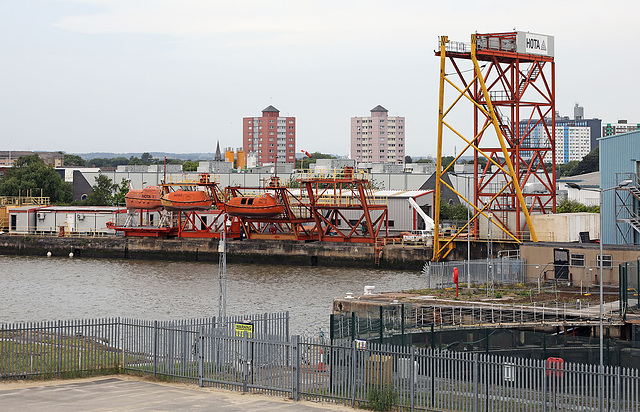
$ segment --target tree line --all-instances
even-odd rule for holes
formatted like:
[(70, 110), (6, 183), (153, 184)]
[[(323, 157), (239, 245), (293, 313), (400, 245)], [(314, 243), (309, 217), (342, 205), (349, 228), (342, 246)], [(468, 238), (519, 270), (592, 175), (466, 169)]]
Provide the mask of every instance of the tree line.
[[(94, 158), (87, 161), (78, 155), (64, 154), (64, 163), (66, 166), (89, 167), (93, 167), (104, 168), (109, 167), (113, 168), (122, 165), (160, 165), (164, 164), (165, 160), (164, 158), (154, 158), (150, 153), (146, 152), (139, 157), (133, 156), (128, 158), (123, 156), (112, 158)], [(196, 171), (199, 163), (196, 161), (167, 158), (166, 161), (167, 164), (183, 164), (183, 171)]]

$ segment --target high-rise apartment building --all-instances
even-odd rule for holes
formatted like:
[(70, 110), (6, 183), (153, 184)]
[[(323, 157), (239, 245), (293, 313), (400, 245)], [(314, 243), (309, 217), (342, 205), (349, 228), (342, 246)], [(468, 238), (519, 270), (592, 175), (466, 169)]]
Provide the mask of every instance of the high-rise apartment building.
[(590, 150), (592, 150), (598, 146), (598, 140), (601, 136), (601, 129), (602, 123), (601, 119), (595, 118), (586, 119), (584, 116), (584, 108), (577, 103), (574, 105), (574, 119), (570, 119), (569, 116), (562, 116), (556, 111), (556, 126), (561, 126), (590, 127)]
[(640, 130), (640, 123), (628, 123), (627, 120), (618, 120), (618, 123), (607, 123), (602, 126), (602, 136), (610, 136), (623, 133), (632, 132)]
[(277, 155), (277, 161), (281, 163), (295, 163), (295, 157), (296, 127), (295, 117), (279, 117), (279, 110), (270, 105), (262, 111), (262, 117), (247, 117), (243, 118), (243, 148), (246, 153), (255, 153), (258, 167), (259, 166), (269, 163), (275, 163)]
[[(556, 164), (565, 164), (573, 160), (580, 161), (591, 151), (591, 128), (587, 126), (580, 126), (568, 125), (557, 122), (555, 128), (555, 158)], [(539, 124), (529, 132), (528, 136), (524, 141), (522, 147), (522, 157), (527, 158), (533, 157), (533, 152), (526, 152), (526, 147), (550, 147), (550, 143), (548, 139), (548, 134), (544, 129), (552, 126), (547, 121), (547, 125)], [(550, 163), (552, 159), (552, 153), (548, 151), (543, 160), (546, 163)], [(520, 122), (520, 133), (523, 134), (527, 127), (527, 122)]]
[(404, 164), (405, 156), (405, 117), (388, 117), (388, 110), (379, 105), (372, 109), (370, 117), (351, 117), (351, 139), (350, 158), (360, 162), (383, 163)]

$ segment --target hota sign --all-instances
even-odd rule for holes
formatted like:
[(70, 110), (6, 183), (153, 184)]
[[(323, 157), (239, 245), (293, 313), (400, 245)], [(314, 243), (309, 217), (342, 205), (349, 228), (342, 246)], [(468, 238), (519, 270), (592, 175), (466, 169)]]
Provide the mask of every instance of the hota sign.
[(553, 36), (544, 35), (525, 32), (517, 32), (517, 52), (520, 53), (533, 54), (549, 56), (554, 56), (554, 40)]

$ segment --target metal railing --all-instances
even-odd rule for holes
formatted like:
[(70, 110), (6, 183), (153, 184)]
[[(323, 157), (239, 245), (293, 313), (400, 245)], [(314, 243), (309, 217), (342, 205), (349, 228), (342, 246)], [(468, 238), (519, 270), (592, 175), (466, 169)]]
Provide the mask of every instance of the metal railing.
[(296, 180), (300, 181), (317, 180), (332, 180), (336, 181), (341, 180), (369, 180), (370, 175), (368, 171), (363, 169), (354, 169), (346, 170), (343, 168), (338, 168), (334, 169), (308, 170), (297, 170), (294, 175)]
[[(550, 302), (533, 303), (528, 305), (472, 302), (468, 303), (451, 300), (441, 300), (437, 303), (430, 304), (427, 296), (424, 301), (406, 304), (399, 303), (386, 306), (378, 306), (374, 311), (359, 313), (352, 312), (331, 315), (330, 325), (331, 337), (335, 339), (375, 339), (381, 342), (387, 338), (396, 336), (402, 339), (409, 335), (434, 329), (472, 329), (480, 327), (485, 328), (516, 328), (528, 326), (564, 326), (569, 325), (590, 326), (599, 325), (599, 304), (587, 302), (566, 303)], [(605, 310), (603, 315), (607, 324), (622, 324), (618, 309), (610, 305)]]
[(189, 365), (196, 361), (194, 347), (199, 332), (206, 332), (234, 336), (236, 324), (252, 324), (252, 336), (267, 339), (289, 340), (289, 312), (248, 316), (228, 317), (223, 319), (209, 318), (174, 321), (151, 321), (117, 318), (7, 324), (0, 325), (0, 380), (45, 377), (66, 377), (98, 372), (104, 373), (122, 371), (167, 376), (180, 379), (189, 378)]
[[(304, 399), (370, 407), (386, 402), (388, 407), (410, 410), (503, 411), (596, 410), (601, 392), (607, 410), (638, 410), (640, 403), (640, 373), (638, 369), (606, 366), (599, 375), (595, 366), (567, 362), (554, 358), (537, 360), (401, 346), (384, 345), (359, 340), (340, 342), (286, 336), (279, 327), (288, 316), (254, 318), (254, 333), (237, 332), (236, 324), (251, 324), (244, 318), (229, 319), (226, 324), (209, 319), (176, 322), (100, 320), (79, 322), (55, 322), (40, 324), (3, 325), (0, 329), (1, 370), (3, 379), (29, 378), (37, 374), (61, 375), (68, 371), (85, 372), (105, 368), (177, 381), (197, 382), (201, 386), (209, 386), (292, 398), (296, 401)], [(261, 323), (277, 327), (272, 330), (259, 329)], [(598, 381), (602, 374), (604, 385), (603, 391), (599, 392)]]

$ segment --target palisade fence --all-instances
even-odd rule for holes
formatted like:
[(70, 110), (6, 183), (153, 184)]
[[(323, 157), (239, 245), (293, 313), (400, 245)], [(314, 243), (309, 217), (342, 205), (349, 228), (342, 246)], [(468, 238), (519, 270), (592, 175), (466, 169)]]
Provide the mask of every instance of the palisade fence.
[(506, 257), (499, 258), (472, 260), (468, 262), (464, 261), (428, 262), (423, 266), (423, 273), (426, 277), (429, 289), (441, 288), (455, 286), (452, 276), (454, 267), (458, 267), (459, 281), (465, 284), (469, 278), (472, 284), (501, 284), (505, 285), (523, 283), (525, 282), (526, 270), (526, 263), (524, 259), (517, 259)]
[[(246, 316), (230, 316), (220, 320), (215, 317), (174, 321), (153, 321), (117, 318), (5, 324), (0, 325), (0, 380), (61, 377), (68, 377), (122, 371), (130, 371), (187, 378), (178, 368), (189, 369), (189, 365), (196, 361), (198, 335), (204, 331), (221, 335), (233, 335), (237, 324), (252, 324), (253, 336), (268, 339), (289, 340), (289, 312)], [(169, 354), (181, 353), (179, 358)]]
[[(598, 366), (565, 362), (555, 358), (536, 360), (404, 346), (383, 345), (365, 341), (326, 341), (321, 338), (288, 337), (288, 313), (250, 317), (229, 318), (217, 323), (215, 318), (185, 321), (161, 322), (117, 319), (9, 325), (0, 326), (1, 379), (20, 379), (45, 375), (54, 376), (109, 370), (146, 375), (168, 380), (196, 382), (200, 385), (300, 399), (342, 403), (355, 406), (380, 406), (385, 403), (403, 410), (455, 411), (521, 411), (598, 410), (599, 399), (603, 400), (606, 410), (640, 411), (640, 374), (638, 369), (605, 366), (599, 374)], [(251, 324), (251, 334), (236, 326)]]

